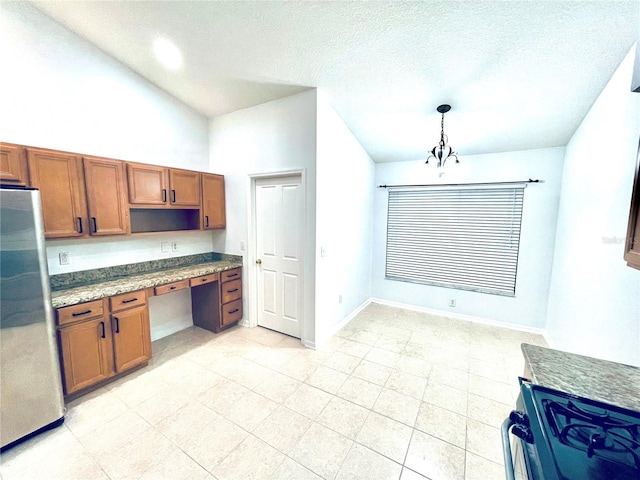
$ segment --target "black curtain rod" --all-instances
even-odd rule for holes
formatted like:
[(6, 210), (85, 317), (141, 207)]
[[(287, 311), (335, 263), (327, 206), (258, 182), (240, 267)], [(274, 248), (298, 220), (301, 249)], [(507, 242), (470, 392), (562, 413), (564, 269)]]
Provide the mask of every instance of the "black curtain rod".
[(506, 185), (511, 184), (534, 183), (543, 183), (543, 181), (538, 179), (527, 179), (529, 180), (518, 181), (496, 182), (488, 182), (468, 183), (446, 184), (420, 184), (392, 185), (378, 185), (378, 188), (408, 187), (420, 187), (443, 186), (469, 186), (492, 185)]

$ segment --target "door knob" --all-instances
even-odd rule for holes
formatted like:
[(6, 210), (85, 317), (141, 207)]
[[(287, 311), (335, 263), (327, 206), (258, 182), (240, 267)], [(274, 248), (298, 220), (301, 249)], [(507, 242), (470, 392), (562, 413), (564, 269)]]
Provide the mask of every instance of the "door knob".
[(256, 261), (256, 265), (257, 263), (258, 265), (262, 264), (262, 260), (261, 259), (257, 259)]

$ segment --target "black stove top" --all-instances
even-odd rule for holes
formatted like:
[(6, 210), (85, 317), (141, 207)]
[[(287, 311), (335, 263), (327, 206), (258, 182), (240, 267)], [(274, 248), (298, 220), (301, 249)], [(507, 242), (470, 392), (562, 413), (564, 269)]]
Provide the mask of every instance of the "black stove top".
[(535, 450), (536, 469), (544, 480), (640, 480), (640, 412), (633, 411), (548, 388), (523, 382), (518, 406), (526, 415), (527, 429), (530, 433), (528, 440)]

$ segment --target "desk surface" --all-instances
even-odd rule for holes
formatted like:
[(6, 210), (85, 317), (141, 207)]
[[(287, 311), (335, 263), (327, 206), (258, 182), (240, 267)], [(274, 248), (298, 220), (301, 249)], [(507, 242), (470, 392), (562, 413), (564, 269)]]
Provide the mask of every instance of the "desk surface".
[(241, 267), (243, 262), (224, 260), (216, 261), (146, 273), (89, 285), (60, 290), (52, 292), (52, 306), (56, 308), (74, 305), (111, 296), (158, 286), (174, 282)]

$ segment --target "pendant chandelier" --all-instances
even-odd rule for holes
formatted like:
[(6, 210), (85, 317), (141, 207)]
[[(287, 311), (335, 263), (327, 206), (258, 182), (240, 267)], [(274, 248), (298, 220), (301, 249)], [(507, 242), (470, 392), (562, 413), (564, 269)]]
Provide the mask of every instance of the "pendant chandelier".
[(443, 168), (449, 158), (455, 158), (455, 163), (459, 163), (459, 160), (456, 154), (448, 143), (448, 138), (444, 133), (444, 114), (450, 110), (452, 106), (444, 104), (437, 107), (437, 111), (442, 114), (441, 123), (441, 137), (439, 143), (430, 151), (431, 155), (427, 159), (425, 163), (428, 164), (430, 159), (434, 158), (438, 168)]

